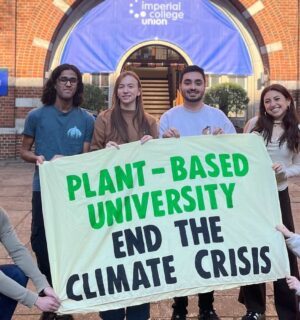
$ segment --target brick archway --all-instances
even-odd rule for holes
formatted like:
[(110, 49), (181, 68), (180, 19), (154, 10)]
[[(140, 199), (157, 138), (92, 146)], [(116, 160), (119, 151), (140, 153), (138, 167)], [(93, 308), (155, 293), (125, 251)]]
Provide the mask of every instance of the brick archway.
[[(90, 9), (105, 0), (38, 0), (34, 1), (20, 0), (0, 2), (0, 9), (4, 23), (0, 25), (1, 35), (0, 44), (2, 49), (0, 56), (0, 66), (9, 69), (9, 91), (8, 96), (0, 97), (0, 143), (3, 147), (0, 151), (0, 158), (14, 157), (18, 156), (18, 149), (22, 124), (28, 111), (39, 105), (39, 99), (46, 72), (54, 64), (58, 53), (68, 32), (77, 21)], [(298, 108), (300, 104), (300, 41), (299, 34), (300, 30), (299, 17), (300, 4), (298, 0), (271, 0), (267, 1), (257, 0), (212, 0), (210, 1), (241, 22), (252, 38), (252, 43), (248, 46), (249, 50), (255, 48), (258, 53), (253, 62), (261, 64), (263, 72), (262, 79), (268, 83), (279, 82), (291, 90), (297, 101)], [(254, 84), (250, 91), (253, 95), (260, 94)]]
[[(61, 1), (55, 1), (60, 7), (53, 5), (54, 2), (40, 0), (34, 2), (18, 1), (17, 12), (18, 17), (17, 24), (16, 77), (44, 77), (43, 73), (51, 63), (53, 54), (52, 51), (57, 46), (56, 42), (62, 40), (61, 30), (66, 31), (66, 24), (70, 26), (79, 17), (96, 5), (102, 2), (101, 0), (95, 1), (89, 1), (88, 5), (82, 5), (84, 1), (78, 0)], [(270, 79), (287, 80), (297, 77), (297, 68), (299, 53), (297, 53), (296, 38), (297, 35), (291, 31), (295, 31), (297, 19), (297, 1), (278, 1), (274, 0), (265, 2), (260, 1), (240, 0), (229, 1), (244, 17), (260, 48), (262, 61), (265, 67), (269, 72)], [(61, 5), (65, 3), (65, 8)], [(281, 13), (286, 12), (285, 16)]]

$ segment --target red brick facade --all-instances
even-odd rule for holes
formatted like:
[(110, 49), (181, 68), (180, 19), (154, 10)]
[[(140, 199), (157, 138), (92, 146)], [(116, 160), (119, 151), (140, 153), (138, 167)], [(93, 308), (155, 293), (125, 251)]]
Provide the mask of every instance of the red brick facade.
[[(57, 35), (67, 19), (72, 14), (81, 15), (85, 14), (79, 9), (84, 0), (62, 0), (57, 2), (70, 6), (69, 11), (64, 11), (51, 0), (0, 0), (0, 10), (1, 14), (0, 27), (0, 67), (9, 69), (9, 93), (7, 97), (0, 97), (0, 159), (15, 158), (19, 156), (20, 134), (16, 127), (16, 119), (23, 119), (31, 108), (30, 104), (22, 106), (32, 99), (40, 98), (41, 88), (45, 74), (49, 67), (52, 47), (57, 43)], [(245, 11), (258, 3), (263, 4), (264, 8), (250, 17), (244, 19), (256, 42), (261, 49), (261, 59), (268, 76), (269, 81), (284, 81), (288, 82), (297, 102), (297, 106), (300, 107), (300, 81), (299, 76), (300, 72), (299, 35), (299, 15), (300, 9), (298, 0), (271, 0), (267, 1), (245, 0), (235, 0), (227, 1), (229, 6), (234, 6), (240, 13), (245, 15)], [(279, 43), (282, 48), (264, 53), (262, 48), (270, 44)], [(51, 46), (35, 45), (36, 38), (48, 42)], [(94, 5), (102, 1), (92, 0)]]

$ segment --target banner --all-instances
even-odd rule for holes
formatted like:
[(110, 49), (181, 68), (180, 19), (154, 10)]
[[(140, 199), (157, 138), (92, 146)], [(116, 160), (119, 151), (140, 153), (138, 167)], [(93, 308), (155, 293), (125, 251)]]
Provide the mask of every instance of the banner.
[[(228, 16), (227, 16), (209, 0), (107, 0), (100, 3), (84, 15), (72, 29), (64, 47), (60, 63), (69, 63), (74, 64), (84, 73), (115, 72), (123, 57), (134, 48), (141, 45), (148, 46), (150, 42), (166, 46), (176, 47), (184, 52), (193, 64), (199, 65), (208, 73), (220, 75), (225, 74), (246, 76), (254, 73), (248, 49), (240, 31)], [(136, 59), (141, 61), (145, 58), (151, 63), (153, 56), (137, 56)], [(156, 57), (164, 61), (166, 57)]]
[(8, 68), (0, 68), (0, 96), (7, 96), (8, 94)]
[(111, 148), (76, 156), (62, 158), (40, 165), (42, 200), (53, 285), (62, 302), (60, 313), (96, 312), (175, 297), (231, 288), (242, 285), (276, 280), (290, 273), (285, 243), (282, 235), (274, 227), (281, 222), (281, 216), (275, 178), (271, 162), (261, 138), (254, 134), (240, 135), (201, 136), (175, 139), (152, 140), (143, 145), (138, 142), (121, 145), (119, 150)]

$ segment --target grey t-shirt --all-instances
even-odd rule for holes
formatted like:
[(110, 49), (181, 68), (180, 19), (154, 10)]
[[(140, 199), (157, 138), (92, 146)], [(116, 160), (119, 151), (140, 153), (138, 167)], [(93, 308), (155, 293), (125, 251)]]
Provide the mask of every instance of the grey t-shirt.
[[(84, 142), (90, 142), (92, 137), (94, 121), (93, 117), (84, 110), (79, 107), (73, 107), (69, 112), (65, 113), (58, 110), (55, 106), (51, 105), (32, 110), (28, 115), (26, 119), (23, 134), (34, 138), (35, 142), (35, 155), (43, 155), (47, 161), (51, 160), (55, 155), (61, 155), (68, 156), (82, 153)], [(40, 191), (39, 177), (38, 172), (38, 166), (36, 168), (33, 180), (33, 191)]]
[(179, 132), (181, 136), (192, 136), (201, 135), (203, 130), (208, 126), (212, 129), (219, 128), (223, 129), (224, 133), (228, 134), (237, 132), (231, 122), (221, 110), (205, 105), (201, 109), (194, 111), (190, 110), (181, 105), (170, 109), (161, 116), (160, 121), (160, 137), (162, 137), (163, 133), (168, 129), (172, 127), (176, 128)]

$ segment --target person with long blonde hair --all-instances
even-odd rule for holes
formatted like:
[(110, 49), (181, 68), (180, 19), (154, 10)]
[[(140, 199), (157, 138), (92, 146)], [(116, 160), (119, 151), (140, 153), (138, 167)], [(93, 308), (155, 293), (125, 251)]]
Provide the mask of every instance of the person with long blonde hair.
[(148, 114), (144, 110), (143, 103), (141, 82), (137, 74), (131, 71), (126, 71), (121, 73), (116, 82), (113, 93), (112, 102), (112, 108), (111, 108), (100, 113), (95, 123), (94, 133), (91, 145), (91, 151), (113, 146), (116, 147), (121, 144), (140, 140), (144, 142), (152, 138), (158, 138), (158, 131), (155, 118)]
[[(118, 149), (120, 144), (127, 143), (140, 140), (142, 144), (153, 138), (158, 138), (158, 130), (155, 118), (148, 114), (144, 111), (142, 93), (141, 81), (136, 73), (129, 71), (125, 71), (117, 78), (113, 93), (112, 102), (112, 108), (104, 111), (98, 115), (95, 123), (94, 132), (91, 144), (91, 151), (93, 151), (109, 147), (114, 147)], [(100, 313), (103, 320), (122, 320), (126, 318), (128, 320), (147, 320), (150, 316), (150, 303), (114, 310), (105, 311)]]

